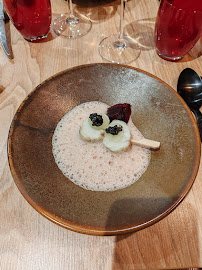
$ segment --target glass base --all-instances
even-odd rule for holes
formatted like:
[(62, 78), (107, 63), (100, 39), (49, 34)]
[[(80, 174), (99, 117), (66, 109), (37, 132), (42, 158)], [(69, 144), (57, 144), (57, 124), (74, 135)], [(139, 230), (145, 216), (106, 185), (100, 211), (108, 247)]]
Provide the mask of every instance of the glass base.
[(53, 24), (53, 28), (56, 34), (68, 38), (76, 38), (82, 36), (86, 34), (90, 31), (92, 27), (92, 23), (90, 20), (82, 18), (79, 16), (70, 16), (70, 14), (63, 14), (55, 20)]
[(119, 34), (115, 35), (113, 35), (106, 38), (101, 41), (99, 45), (99, 52), (103, 59), (109, 62), (121, 64), (128, 64), (136, 60), (140, 54), (140, 48), (136, 40), (133, 39), (128, 36), (123, 36), (123, 40), (119, 40)]
[(30, 42), (39, 41), (43, 39), (47, 38), (47, 37), (49, 33), (49, 31), (47, 34), (40, 36), (36, 37), (32, 37), (28, 38), (30, 37), (25, 37), (23, 36), (25, 40), (29, 41)]
[(165, 60), (173, 62), (175, 62), (180, 60), (184, 57), (182, 56), (175, 56), (171, 57), (163, 55), (157, 48), (156, 51), (159, 57), (160, 57)]

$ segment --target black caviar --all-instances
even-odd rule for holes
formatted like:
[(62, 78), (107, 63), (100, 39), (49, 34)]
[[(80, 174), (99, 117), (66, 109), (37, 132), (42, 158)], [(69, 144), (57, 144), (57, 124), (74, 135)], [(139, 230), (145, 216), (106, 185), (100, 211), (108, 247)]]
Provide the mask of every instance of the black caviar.
[(89, 117), (92, 122), (92, 126), (97, 126), (98, 127), (102, 125), (103, 124), (103, 120), (102, 115), (98, 115), (97, 113), (91, 113)]
[(109, 126), (106, 130), (105, 129), (106, 133), (109, 133), (113, 135), (118, 135), (119, 132), (122, 131), (122, 126), (118, 126), (117, 125), (113, 126)]

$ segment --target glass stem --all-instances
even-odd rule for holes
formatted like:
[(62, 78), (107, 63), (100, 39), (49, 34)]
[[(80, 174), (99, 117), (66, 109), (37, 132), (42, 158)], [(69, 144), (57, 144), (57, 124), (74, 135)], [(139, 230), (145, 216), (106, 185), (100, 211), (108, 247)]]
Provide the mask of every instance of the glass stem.
[(118, 40), (114, 42), (114, 47), (120, 49), (125, 49), (126, 47), (126, 43), (123, 38), (123, 26), (124, 22), (125, 8), (127, 0), (121, 0), (121, 7), (120, 22), (120, 27), (119, 31)]
[(72, 0), (69, 0), (69, 5), (70, 13), (70, 17), (72, 17), (73, 19), (74, 15), (73, 10)]
[(127, 0), (121, 0), (121, 8), (120, 23), (119, 38), (120, 42), (123, 38), (123, 26), (124, 22), (125, 10)]
[(74, 15), (73, 9), (72, 0), (69, 0), (69, 11), (70, 9), (69, 15), (66, 20), (66, 23), (69, 24), (74, 25), (78, 23), (79, 21), (79, 19), (75, 16)]

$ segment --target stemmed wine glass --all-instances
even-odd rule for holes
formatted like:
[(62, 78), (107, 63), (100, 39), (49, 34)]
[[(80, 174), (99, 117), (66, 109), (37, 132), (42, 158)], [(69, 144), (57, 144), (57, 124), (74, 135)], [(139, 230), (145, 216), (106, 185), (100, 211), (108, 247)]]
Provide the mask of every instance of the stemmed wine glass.
[(89, 32), (92, 26), (92, 22), (86, 18), (82, 18), (81, 16), (75, 16), (73, 10), (72, 0), (69, 0), (69, 13), (63, 14), (57, 18), (55, 20), (53, 24), (53, 28), (56, 34), (60, 35), (64, 37), (71, 38), (76, 38), (84, 35)]
[(127, 0), (121, 0), (121, 6), (120, 25), (120, 29), (118, 34), (115, 34), (105, 38), (100, 42), (99, 47), (99, 52), (103, 59), (113, 63), (123, 64), (127, 64), (132, 62), (132, 61), (136, 60), (140, 53), (140, 48), (136, 40), (133, 39), (129, 36), (124, 35), (123, 32), (123, 27), (125, 11), (125, 8)]

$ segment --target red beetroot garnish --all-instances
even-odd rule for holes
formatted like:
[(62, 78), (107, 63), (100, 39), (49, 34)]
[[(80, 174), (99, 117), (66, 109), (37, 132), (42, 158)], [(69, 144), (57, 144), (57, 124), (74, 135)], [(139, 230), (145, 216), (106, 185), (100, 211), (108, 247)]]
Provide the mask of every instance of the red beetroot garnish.
[(110, 120), (110, 121), (117, 120), (121, 120), (125, 122), (126, 123), (128, 123), (131, 113), (131, 105), (127, 103), (122, 103), (124, 104), (117, 104), (112, 106), (107, 109), (107, 114)]

